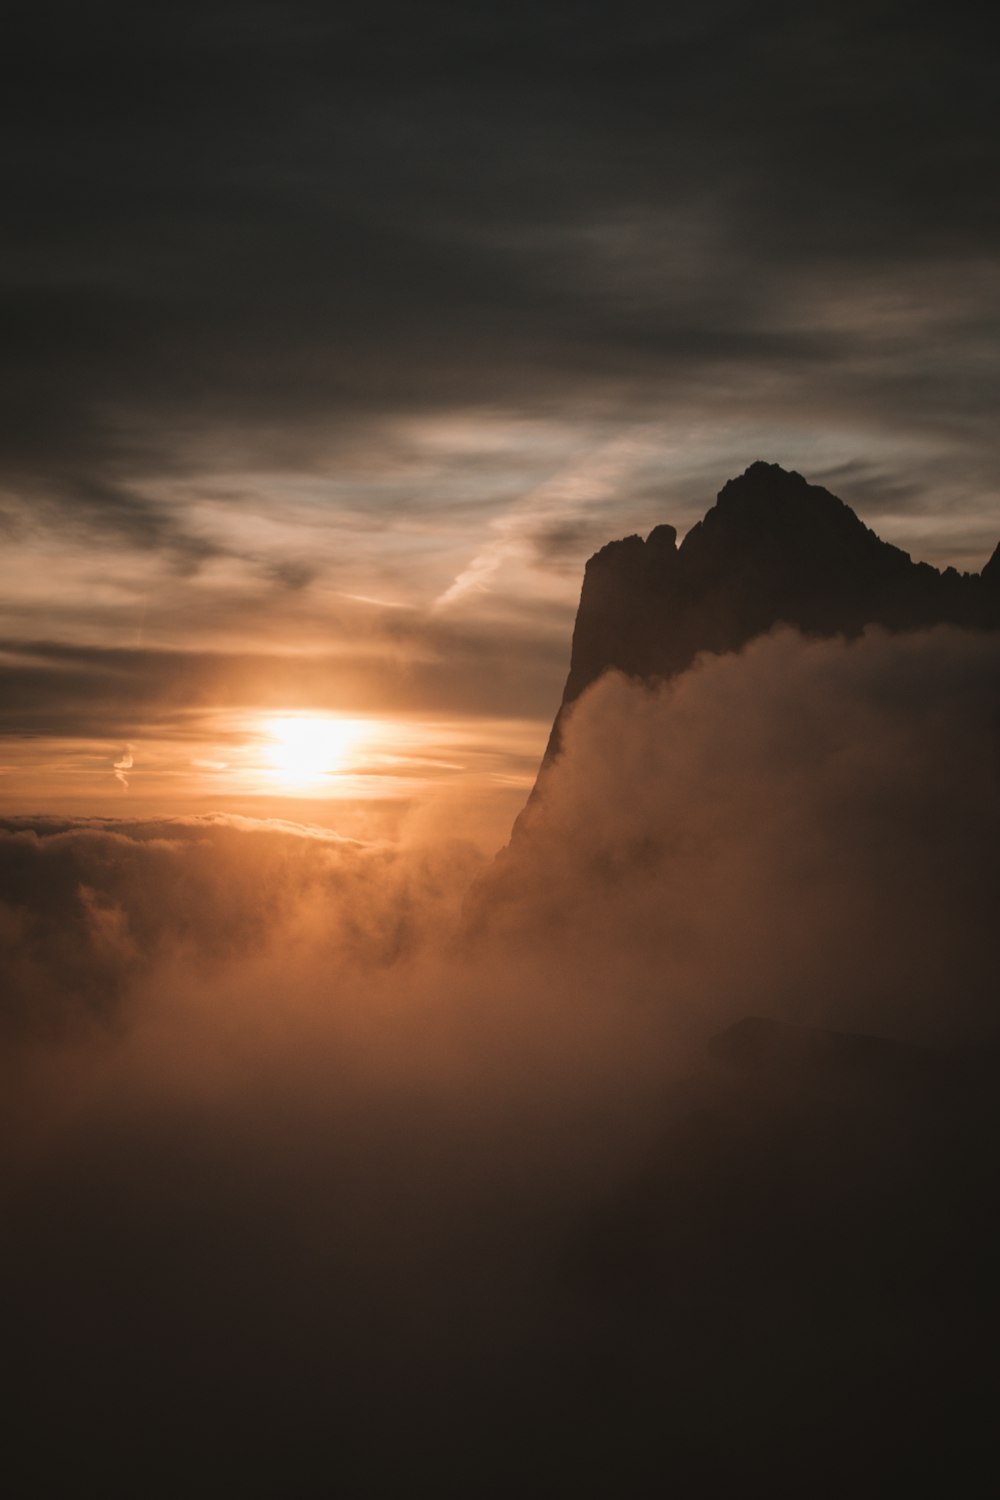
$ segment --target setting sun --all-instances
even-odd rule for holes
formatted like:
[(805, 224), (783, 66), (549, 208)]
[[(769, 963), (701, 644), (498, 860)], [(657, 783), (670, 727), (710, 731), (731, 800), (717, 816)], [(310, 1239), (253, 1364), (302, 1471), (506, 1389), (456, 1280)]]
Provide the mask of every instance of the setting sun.
[(358, 744), (365, 727), (361, 721), (326, 715), (294, 715), (268, 719), (263, 726), (266, 737), (264, 756), (267, 764), (276, 779), (286, 786), (303, 786), (343, 770), (350, 751)]

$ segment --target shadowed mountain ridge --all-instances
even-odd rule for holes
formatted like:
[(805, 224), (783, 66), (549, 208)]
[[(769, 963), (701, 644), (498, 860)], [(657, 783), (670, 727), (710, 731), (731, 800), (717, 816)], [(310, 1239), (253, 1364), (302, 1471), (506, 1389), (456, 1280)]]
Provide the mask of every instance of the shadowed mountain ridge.
[(1000, 629), (1000, 545), (980, 574), (961, 574), (951, 567), (941, 572), (881, 539), (836, 495), (775, 464), (757, 462), (725, 485), (703, 520), (693, 526), (678, 549), (674, 526), (657, 525), (645, 541), (636, 534), (607, 544), (588, 560), (574, 632), (570, 670), (542, 764), (543, 772), (560, 750), (563, 715), (588, 686), (611, 668), (643, 680), (668, 679), (687, 669), (700, 652), (731, 653), (781, 623), (815, 636), (857, 635), (870, 624), (901, 632), (945, 624), (984, 629)]

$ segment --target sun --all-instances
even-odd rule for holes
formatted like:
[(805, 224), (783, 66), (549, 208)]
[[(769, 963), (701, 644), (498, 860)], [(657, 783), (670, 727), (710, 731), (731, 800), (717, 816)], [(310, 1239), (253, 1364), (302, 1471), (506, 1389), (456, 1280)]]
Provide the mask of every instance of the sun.
[(322, 782), (325, 777), (343, 770), (350, 754), (362, 736), (365, 726), (358, 721), (327, 715), (304, 714), (269, 718), (262, 724), (265, 739), (263, 754), (268, 768), (276, 780), (287, 787), (300, 787)]

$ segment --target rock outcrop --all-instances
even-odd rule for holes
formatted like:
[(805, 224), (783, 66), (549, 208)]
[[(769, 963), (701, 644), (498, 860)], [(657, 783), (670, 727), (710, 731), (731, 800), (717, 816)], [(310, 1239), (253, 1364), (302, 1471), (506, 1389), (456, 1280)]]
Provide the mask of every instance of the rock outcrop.
[(636, 535), (607, 544), (587, 563), (573, 639), (570, 671), (542, 765), (542, 773), (559, 752), (564, 714), (583, 691), (610, 668), (644, 680), (668, 679), (685, 670), (700, 652), (731, 653), (781, 622), (816, 636), (855, 635), (873, 623), (897, 632), (948, 623), (971, 628), (1000, 628), (1000, 545), (979, 576), (913, 562), (907, 553), (877, 537), (837, 496), (776, 465), (757, 462), (721, 490), (716, 503), (677, 548), (675, 528), (657, 525), (645, 541)]

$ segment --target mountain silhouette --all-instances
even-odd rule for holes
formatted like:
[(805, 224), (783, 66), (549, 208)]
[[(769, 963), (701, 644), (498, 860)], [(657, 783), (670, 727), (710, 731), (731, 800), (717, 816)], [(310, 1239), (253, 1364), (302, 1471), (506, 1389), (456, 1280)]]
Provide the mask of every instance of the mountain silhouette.
[(611, 668), (641, 680), (670, 679), (688, 668), (700, 652), (730, 653), (782, 623), (818, 637), (855, 636), (871, 624), (904, 632), (944, 624), (987, 629), (1000, 628), (1000, 545), (980, 574), (961, 574), (951, 567), (942, 572), (882, 540), (839, 498), (778, 465), (755, 461), (742, 475), (726, 484), (706, 516), (690, 530), (678, 548), (674, 526), (658, 525), (645, 540), (636, 534), (607, 544), (587, 562), (573, 638), (570, 671), (542, 764), (542, 775), (560, 750), (564, 714), (589, 685)]

